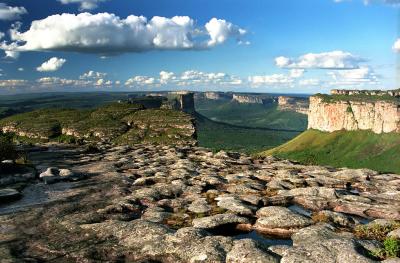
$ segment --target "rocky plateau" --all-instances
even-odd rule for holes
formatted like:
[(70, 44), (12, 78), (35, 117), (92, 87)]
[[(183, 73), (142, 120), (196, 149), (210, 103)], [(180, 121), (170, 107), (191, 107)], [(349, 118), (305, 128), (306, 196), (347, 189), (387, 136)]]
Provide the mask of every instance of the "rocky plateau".
[[(242, 154), (221, 151), (217, 153), (195, 146), (167, 146), (148, 144), (138, 144), (130, 146), (115, 146), (105, 143), (98, 143), (96, 150), (89, 151), (83, 146), (68, 146), (57, 144), (43, 144), (25, 149), (34, 168), (23, 172), (1, 175), (0, 208), (0, 262), (284, 262), (359, 263), (380, 261), (370, 253), (381, 248), (382, 242), (375, 240), (367, 240), (357, 229), (384, 225), (392, 228), (390, 233), (385, 234), (398, 237), (400, 214), (400, 174), (380, 174), (371, 170), (336, 169), (318, 166), (306, 166), (272, 157), (255, 158)], [(383, 262), (399, 262), (399, 259), (389, 259)]]

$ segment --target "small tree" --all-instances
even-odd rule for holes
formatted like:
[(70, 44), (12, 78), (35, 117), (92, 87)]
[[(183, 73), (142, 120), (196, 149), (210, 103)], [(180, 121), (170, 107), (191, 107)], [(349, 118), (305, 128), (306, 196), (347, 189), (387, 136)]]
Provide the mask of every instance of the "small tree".
[(15, 160), (18, 156), (17, 157), (17, 152), (11, 136), (1, 133), (0, 134), (0, 162), (4, 160)]

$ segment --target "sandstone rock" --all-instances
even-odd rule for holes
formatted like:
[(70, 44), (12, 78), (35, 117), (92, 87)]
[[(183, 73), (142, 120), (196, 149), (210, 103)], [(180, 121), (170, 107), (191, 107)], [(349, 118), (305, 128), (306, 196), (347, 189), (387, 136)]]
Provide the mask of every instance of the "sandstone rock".
[(198, 228), (207, 229), (211, 229), (219, 227), (225, 225), (246, 224), (250, 222), (247, 218), (242, 217), (232, 214), (219, 214), (217, 215), (202, 218), (194, 219), (192, 222), (193, 227)]
[(192, 202), (190, 206), (188, 208), (189, 211), (200, 214), (202, 213), (206, 213), (210, 211), (211, 210), (211, 206), (209, 205), (208, 204), (205, 198), (201, 198), (201, 199), (196, 200)]
[(250, 239), (239, 240), (235, 241), (233, 247), (227, 255), (226, 260), (227, 263), (245, 263), (249, 262), (268, 263), (277, 263), (281, 260), (279, 257), (270, 253), (259, 248), (256, 242)]
[(274, 253), (280, 256), (283, 256), (285, 252), (291, 248), (291, 246), (285, 245), (272, 245), (274, 246), (270, 246), (268, 249)]
[(317, 96), (312, 96), (310, 99), (310, 106), (308, 126), (309, 129), (315, 129), (330, 132), (342, 130), (371, 130), (375, 133), (379, 134), (399, 131), (400, 116), (397, 103), (386, 101), (371, 101), (367, 102), (351, 101), (324, 102), (322, 97)]
[(254, 210), (256, 210), (256, 208), (245, 204), (240, 200), (232, 196), (220, 196), (214, 199), (218, 201), (217, 204), (220, 207), (228, 210), (234, 213), (236, 213), (240, 215), (252, 215)]
[(324, 211), (321, 211), (316, 214), (316, 218), (322, 218), (322, 219), (332, 223), (335, 225), (343, 227), (350, 227), (354, 226), (356, 222), (350, 217), (347, 216), (341, 213), (331, 211), (327, 210), (322, 210)]
[(294, 246), (286, 251), (283, 256), (281, 262), (286, 263), (303, 262), (312, 263), (310, 262), (331, 263), (341, 262), (346, 263), (369, 263), (376, 262), (362, 255), (359, 251), (362, 251), (362, 246), (352, 239), (345, 235), (341, 235), (334, 232), (334, 228), (331, 226), (323, 224), (312, 226), (302, 229), (292, 236)]
[(400, 239), (400, 228), (399, 228), (395, 230), (394, 230), (387, 234), (389, 235), (386, 236), (393, 238)]
[(293, 212), (287, 208), (283, 207), (272, 206), (270, 207), (264, 207), (257, 211), (257, 216), (258, 218), (255, 225), (254, 224), (254, 229), (262, 233), (284, 237), (289, 237), (301, 228), (311, 225), (313, 223), (311, 219)]

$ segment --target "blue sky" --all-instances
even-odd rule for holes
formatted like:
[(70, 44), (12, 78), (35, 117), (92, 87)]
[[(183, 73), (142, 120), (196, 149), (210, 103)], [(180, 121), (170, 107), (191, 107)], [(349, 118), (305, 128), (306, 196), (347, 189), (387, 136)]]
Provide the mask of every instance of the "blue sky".
[[(80, 90), (166, 90), (177, 89), (304, 93), (328, 92), (331, 88), (382, 89), (398, 88), (396, 80), (397, 53), (400, 49), (398, 38), (398, 7), (383, 0), (366, 2), (362, 0), (209, 0), (194, 1), (186, 0), (44, 0), (37, 1), (11, 0), (0, 2), (0, 30), (3, 34), (0, 87), (0, 93), (67, 90), (71, 91)], [(152, 20), (155, 15), (163, 19)], [(136, 19), (126, 19), (133, 14)]]

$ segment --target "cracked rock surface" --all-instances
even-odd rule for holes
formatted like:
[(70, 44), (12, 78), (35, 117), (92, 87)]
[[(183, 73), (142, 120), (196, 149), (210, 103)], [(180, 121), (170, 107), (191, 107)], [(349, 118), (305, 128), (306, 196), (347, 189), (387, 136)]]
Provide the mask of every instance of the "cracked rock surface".
[[(60, 145), (44, 146), (29, 154), (39, 174), (24, 188), (20, 188), (13, 180), (3, 185), (0, 191), (4, 197), (15, 194), (19, 199), (0, 199), (0, 258), (5, 262), (287, 262), (353, 262), (376, 262), (369, 252), (380, 247), (380, 242), (362, 240), (353, 233), (358, 226), (380, 218), (375, 223), (390, 223), (400, 219), (400, 176), (393, 174), (379, 174), (370, 170), (335, 169), (317, 166), (306, 166), (274, 158), (254, 159), (244, 154), (221, 152), (215, 154), (206, 149), (192, 146), (163, 146), (143, 144), (130, 147), (99, 144), (98, 151), (87, 153), (82, 147), (66, 148)], [(393, 229), (389, 236), (399, 236), (399, 229)], [(49, 182), (50, 177), (60, 179)]]

